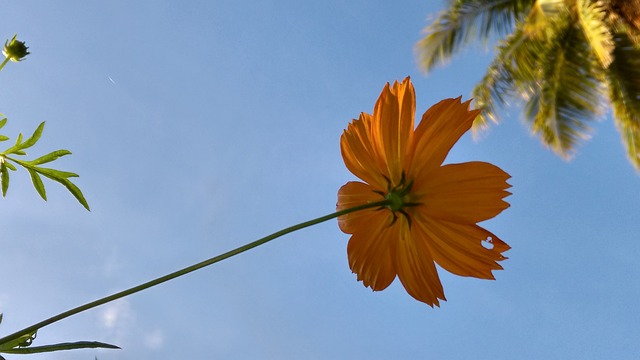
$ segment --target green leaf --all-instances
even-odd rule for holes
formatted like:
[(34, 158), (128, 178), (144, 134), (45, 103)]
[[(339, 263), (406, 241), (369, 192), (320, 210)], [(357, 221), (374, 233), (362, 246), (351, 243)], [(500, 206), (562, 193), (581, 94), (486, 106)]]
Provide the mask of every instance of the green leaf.
[(0, 119), (0, 128), (4, 127), (7, 121), (7, 119), (4, 115), (0, 113), (0, 117), (2, 117), (2, 119)]
[(62, 171), (54, 169), (49, 168), (45, 168), (34, 166), (29, 162), (25, 161), (19, 161), (20, 164), (28, 168), (31, 168), (35, 170), (39, 173), (53, 180), (57, 181), (60, 179), (66, 179), (72, 177), (80, 177), (76, 174), (71, 172)]
[(61, 171), (53, 169), (46, 168), (34, 167), (34, 170), (46, 177), (59, 183), (66, 187), (72, 194), (86, 209), (90, 211), (89, 206), (80, 189), (67, 178), (71, 177), (78, 177), (78, 175), (74, 173)]
[(31, 137), (24, 142), (20, 147), (20, 149), (25, 149), (30, 147), (34, 145), (40, 138), (42, 134), (45, 124), (45, 122), (41, 122), (34, 132)]
[(621, 123), (618, 126), (622, 135), (623, 141), (626, 146), (627, 150), (627, 154), (630, 160), (636, 169), (640, 169), (640, 128)]
[(57, 150), (33, 160), (29, 161), (31, 164), (38, 165), (50, 162), (55, 160), (63, 156), (71, 154), (71, 152), (63, 149), (64, 150)]
[(18, 147), (22, 142), (23, 137), (22, 133), (19, 133), (18, 137), (17, 138), (15, 143), (15, 147)]
[(9, 174), (7, 169), (6, 162), (2, 162), (0, 165), (0, 179), (2, 192), (2, 196), (5, 197), (9, 186)]
[(425, 37), (416, 44), (420, 65), (425, 72), (431, 71), (436, 65), (446, 63), (464, 44), (477, 43), (478, 39), (487, 40), (494, 33), (505, 35), (511, 31), (515, 22), (523, 20), (535, 2), (534, 0), (453, 0), (450, 8), (440, 13), (435, 21), (423, 30)]
[(540, 63), (540, 71), (538, 85), (538, 90), (534, 92), (525, 106), (525, 117), (531, 124), (532, 131), (541, 137), (542, 142), (563, 158), (571, 158), (575, 152), (576, 145), (581, 141), (587, 139), (590, 131), (588, 122), (596, 119), (602, 112), (604, 89), (600, 81), (602, 71), (590, 50), (583, 33), (579, 28), (567, 25), (558, 30), (555, 37), (548, 40), (547, 51), (542, 55), (546, 60)]
[(608, 69), (607, 74), (610, 101), (612, 105), (615, 123), (621, 134), (629, 158), (636, 170), (640, 170), (640, 49), (632, 45), (633, 41), (627, 33), (615, 33), (614, 37), (616, 45), (614, 52), (614, 59)]
[(61, 343), (41, 346), (27, 347), (15, 347), (10, 349), (6, 349), (0, 350), (0, 352), (14, 354), (29, 354), (51, 352), (58, 351), (82, 349), (93, 348), (120, 349), (120, 347), (110, 344), (100, 342), (92, 341), (81, 341), (77, 342)]
[(65, 186), (80, 203), (86, 210), (90, 211), (90, 208), (80, 189), (74, 184), (70, 181), (66, 179), (62, 180), (64, 181), (58, 181)]
[(35, 188), (39, 194), (45, 201), (47, 200), (45, 188), (43, 183), (40, 177), (36, 171), (28, 168), (29, 169), (27, 169), (31, 177), (32, 182)]
[(9, 162), (4, 162), (4, 163), (9, 170), (15, 171), (17, 170), (15, 166)]
[(553, 34), (556, 31), (552, 28), (557, 19), (564, 17), (569, 14), (569, 9), (567, 6), (567, 0), (537, 0), (530, 11), (524, 24), (523, 25), (523, 30), (530, 36), (536, 38), (543, 38)]
[[(86, 209), (90, 211), (89, 206), (84, 196), (79, 188), (67, 178), (78, 177), (78, 175), (74, 173), (48, 168), (39, 167), (35, 165), (30, 161), (21, 160), (13, 158), (6, 158), (15, 162), (30, 171), (34, 171), (41, 175), (42, 175), (65, 186), (72, 194)], [(36, 188), (41, 195), (43, 194), (40, 190)], [(45, 190), (43, 186), (41, 190)], [(34, 186), (37, 184), (34, 181)]]
[(507, 98), (514, 97), (529, 98), (537, 87), (538, 75), (542, 59), (540, 55), (544, 53), (545, 42), (542, 38), (532, 37), (521, 25), (515, 32), (499, 43), (496, 55), (489, 66), (482, 80), (475, 87), (472, 94), (475, 101), (474, 107), (482, 111), (473, 124), (473, 135), (477, 136), (481, 131), (489, 127), (490, 122), (499, 123), (495, 105), (504, 106), (508, 105)]
[[(44, 176), (61, 184), (66, 187), (79, 202), (88, 210), (90, 210), (87, 202), (79, 188), (67, 179), (73, 177), (78, 177), (76, 173), (62, 171), (48, 168), (42, 168), (37, 165), (39, 165), (51, 162), (63, 156), (71, 154), (70, 150), (62, 149), (54, 151), (39, 157), (34, 160), (20, 160), (6, 155), (27, 155), (24, 150), (34, 145), (40, 139), (44, 129), (45, 122), (41, 122), (31, 136), (24, 143), (22, 133), (19, 134), (14, 145), (0, 154), (2, 161), (2, 167), (0, 170), (0, 177), (3, 196), (6, 196), (9, 183), (9, 175), (8, 170), (16, 171), (16, 167), (5, 160), (9, 160), (25, 168), (29, 171), (32, 182), (36, 190), (43, 199), (47, 201), (45, 188), (40, 175)], [(0, 128), (6, 123), (7, 118), (0, 119)], [(0, 134), (0, 142), (9, 138)]]
[(6, 154), (27, 155), (23, 150), (32, 146), (38, 141), (42, 134), (44, 128), (45, 122), (41, 122), (34, 132), (31, 137), (30, 137), (24, 142), (22, 142), (23, 136), (20, 132), (17, 138), (15, 145), (3, 152)]
[(605, 21), (607, 14), (607, 9), (599, 2), (594, 2), (583, 0), (577, 0), (577, 7), (578, 21), (589, 44), (593, 53), (594, 53), (603, 69), (606, 69), (612, 61), (612, 52), (614, 48), (613, 38)]

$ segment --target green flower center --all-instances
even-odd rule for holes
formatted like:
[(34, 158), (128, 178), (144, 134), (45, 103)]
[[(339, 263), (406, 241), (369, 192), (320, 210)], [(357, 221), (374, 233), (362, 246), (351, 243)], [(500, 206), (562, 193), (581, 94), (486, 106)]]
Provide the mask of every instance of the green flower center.
[(411, 219), (409, 215), (406, 211), (406, 208), (419, 205), (419, 203), (412, 201), (413, 196), (411, 194), (412, 182), (407, 182), (403, 173), (400, 183), (396, 186), (392, 186), (390, 180), (389, 182), (387, 192), (377, 191), (375, 192), (382, 196), (389, 202), (386, 206), (380, 209), (387, 208), (393, 212), (393, 220), (392, 224), (396, 222), (399, 213), (405, 217), (411, 226)]
[(392, 191), (385, 196), (385, 200), (389, 201), (388, 207), (391, 211), (396, 212), (400, 211), (406, 206), (410, 203), (408, 194), (404, 190), (398, 191)]

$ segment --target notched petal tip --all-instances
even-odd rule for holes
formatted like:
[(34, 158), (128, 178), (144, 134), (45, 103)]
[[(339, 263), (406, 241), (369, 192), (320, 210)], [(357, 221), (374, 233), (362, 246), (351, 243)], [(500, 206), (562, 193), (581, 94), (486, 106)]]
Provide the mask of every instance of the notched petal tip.
[(500, 258), (500, 259), (496, 261), (499, 261), (508, 259), (509, 258), (501, 254), (511, 249), (511, 247), (505, 242), (498, 238), (494, 235), (491, 239), (492, 248), (491, 250), (499, 254)]

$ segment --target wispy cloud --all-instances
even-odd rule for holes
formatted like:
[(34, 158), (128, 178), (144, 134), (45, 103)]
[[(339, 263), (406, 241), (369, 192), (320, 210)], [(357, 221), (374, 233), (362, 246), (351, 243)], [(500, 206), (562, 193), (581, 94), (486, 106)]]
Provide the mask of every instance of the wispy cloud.
[(145, 335), (144, 342), (145, 346), (151, 349), (155, 350), (159, 349), (163, 346), (164, 342), (164, 335), (161, 329), (156, 329), (152, 331), (151, 331)]
[(130, 303), (125, 299), (121, 299), (107, 305), (105, 307), (99, 314), (99, 320), (100, 326), (106, 330), (107, 337), (111, 339), (110, 341), (119, 344), (123, 344), (128, 337), (127, 335), (135, 324), (135, 314), (131, 307)]

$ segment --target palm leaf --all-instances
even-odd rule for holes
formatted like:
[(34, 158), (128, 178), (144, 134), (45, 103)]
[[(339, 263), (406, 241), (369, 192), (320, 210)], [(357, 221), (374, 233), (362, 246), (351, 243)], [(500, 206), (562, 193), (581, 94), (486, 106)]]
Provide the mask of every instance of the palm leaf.
[(578, 23), (583, 31), (584, 35), (594, 54), (603, 68), (607, 68), (612, 60), (612, 53), (614, 46), (612, 37), (608, 25), (605, 23), (606, 11), (605, 7), (598, 1), (593, 2), (586, 0), (577, 0), (576, 5)]
[(606, 21), (609, 26), (610, 30), (613, 35), (618, 34), (625, 33), (628, 38), (633, 44), (635, 46), (640, 46), (640, 30), (631, 25), (626, 19), (621, 17), (615, 9), (607, 13)]
[(640, 49), (634, 45), (633, 40), (625, 33), (615, 33), (614, 40), (616, 45), (613, 52), (614, 58), (607, 71), (607, 77), (609, 96), (612, 105), (615, 122), (620, 132), (629, 157), (636, 169), (640, 169)]
[(495, 99), (503, 106), (505, 103), (504, 95), (510, 90), (509, 88), (503, 89), (500, 86), (506, 82), (502, 81), (501, 71), (502, 67), (498, 64), (491, 64), (481, 82), (477, 84), (473, 90), (474, 108), (481, 111), (474, 121), (472, 128), (473, 136), (477, 137), (480, 132), (485, 130), (489, 127), (490, 121), (497, 124), (499, 121), (496, 112)]
[(473, 97), (475, 101), (475, 108), (480, 109), (481, 113), (476, 119), (473, 127), (474, 135), (487, 128), (490, 122), (498, 123), (496, 112), (496, 103), (501, 106), (509, 105), (506, 98), (519, 97), (525, 99), (529, 99), (537, 89), (538, 72), (540, 68), (540, 62), (545, 60), (539, 55), (544, 53), (544, 47), (546, 43), (543, 38), (533, 37), (524, 30), (524, 25), (519, 25), (516, 31), (499, 44), (496, 56), (490, 65), (481, 82), (477, 84), (473, 91)]
[(621, 124), (617, 124), (622, 136), (622, 140), (626, 147), (628, 156), (630, 160), (636, 169), (640, 169), (640, 128), (636, 126)]
[(446, 63), (450, 58), (461, 46), (478, 39), (487, 40), (492, 33), (502, 36), (511, 32), (516, 21), (521, 20), (528, 12), (535, 0), (453, 0), (449, 9), (440, 13), (435, 21), (423, 30), (425, 37), (417, 43), (416, 48), (420, 65), (424, 71), (429, 72), (437, 65)]
[(524, 25), (524, 31), (532, 37), (546, 37), (554, 32), (549, 28), (549, 24), (568, 11), (567, 0), (537, 0), (533, 5), (528, 15)]
[(570, 17), (556, 21), (554, 26), (556, 30), (556, 36), (547, 39), (546, 52), (541, 56), (546, 60), (539, 63), (541, 67), (537, 84), (539, 90), (534, 93), (525, 106), (525, 116), (531, 124), (531, 128), (534, 133), (540, 136), (542, 141), (559, 155), (565, 158), (570, 158), (575, 151), (576, 145), (582, 140), (588, 139), (590, 130), (587, 122), (595, 119), (601, 114), (602, 92), (600, 68), (592, 54), (581, 30), (572, 23)]

